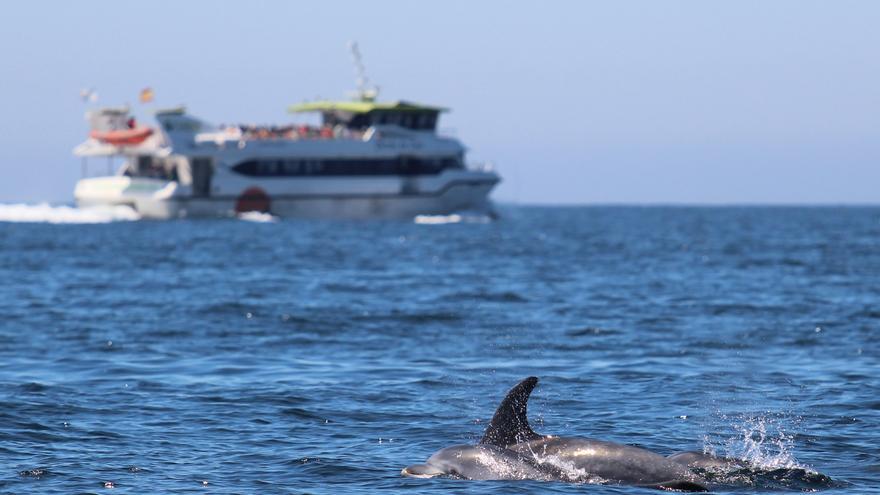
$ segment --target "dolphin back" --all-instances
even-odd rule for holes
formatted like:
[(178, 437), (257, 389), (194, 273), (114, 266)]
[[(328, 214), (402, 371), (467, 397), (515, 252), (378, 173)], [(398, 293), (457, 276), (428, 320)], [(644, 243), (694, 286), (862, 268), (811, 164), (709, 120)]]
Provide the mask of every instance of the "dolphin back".
[(503, 448), (518, 443), (522, 443), (542, 438), (543, 437), (532, 430), (527, 419), (527, 405), (531, 393), (538, 383), (538, 377), (528, 377), (512, 388), (498, 407), (479, 444), (499, 446)]

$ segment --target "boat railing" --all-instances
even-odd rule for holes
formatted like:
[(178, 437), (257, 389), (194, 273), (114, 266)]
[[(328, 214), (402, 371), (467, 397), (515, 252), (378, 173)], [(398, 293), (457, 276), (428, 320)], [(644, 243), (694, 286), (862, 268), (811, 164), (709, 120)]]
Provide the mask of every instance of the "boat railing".
[(488, 161), (483, 162), (468, 163), (466, 167), (468, 170), (476, 172), (484, 172), (488, 173), (491, 172), (495, 172), (496, 168), (494, 162)]
[(229, 141), (262, 141), (285, 140), (291, 141), (310, 140), (365, 140), (368, 131), (353, 130), (341, 127), (299, 125), (277, 126), (233, 125), (231, 126), (222, 126), (211, 132), (204, 132), (195, 136), (195, 142), (215, 142), (219, 143)]
[(450, 127), (442, 127), (444, 128), (439, 128), (436, 132), (439, 137), (450, 139), (458, 139), (456, 128)]

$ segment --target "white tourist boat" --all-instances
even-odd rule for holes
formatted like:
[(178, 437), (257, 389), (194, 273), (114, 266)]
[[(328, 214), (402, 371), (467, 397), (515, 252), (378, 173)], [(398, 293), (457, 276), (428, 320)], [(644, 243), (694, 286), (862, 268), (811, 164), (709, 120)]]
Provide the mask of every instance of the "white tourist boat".
[(129, 205), (145, 218), (163, 219), (187, 216), (222, 216), (252, 211), (265, 212), (284, 217), (341, 218), (410, 218), (419, 215), (440, 215), (469, 211), (491, 214), (489, 193), (501, 178), (488, 166), (465, 165), (465, 147), (456, 139), (436, 133), (438, 116), (446, 109), (400, 101), (376, 102), (376, 91), (360, 89), (352, 101), (316, 101), (290, 106), (291, 113), (316, 112), (322, 116), (321, 125), (251, 126), (214, 126), (191, 116), (182, 108), (156, 112), (157, 129), (142, 127), (130, 119), (126, 108), (104, 109), (90, 114), (92, 129), (89, 139), (73, 151), (85, 160), (95, 157), (120, 158), (121, 164), (115, 174), (80, 179), (74, 192), (79, 206), (104, 205)]

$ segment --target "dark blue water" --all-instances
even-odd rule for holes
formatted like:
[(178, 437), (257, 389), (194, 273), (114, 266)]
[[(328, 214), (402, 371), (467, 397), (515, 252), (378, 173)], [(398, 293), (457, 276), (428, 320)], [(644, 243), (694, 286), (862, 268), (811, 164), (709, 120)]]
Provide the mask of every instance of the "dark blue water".
[(880, 471), (880, 208), (540, 208), (508, 207), (499, 222), (420, 225), (409, 223), (284, 221), (267, 225), (236, 220), (114, 223), (94, 225), (0, 224), (0, 493), (496, 493), (656, 493), (640, 488), (527, 481), (484, 482), (400, 477), (400, 469), (454, 443), (476, 441), (505, 391), (528, 374), (542, 378), (529, 409), (536, 431), (586, 436), (642, 446), (663, 454), (699, 448), (748, 459), (763, 469), (714, 490), (739, 493), (823, 490), (827, 493), (879, 491)]

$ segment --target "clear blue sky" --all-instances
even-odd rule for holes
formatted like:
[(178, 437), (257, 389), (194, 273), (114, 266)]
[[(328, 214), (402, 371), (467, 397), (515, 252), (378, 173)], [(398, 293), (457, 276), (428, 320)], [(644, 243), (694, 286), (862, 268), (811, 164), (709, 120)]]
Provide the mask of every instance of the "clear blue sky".
[(505, 179), (494, 196), (501, 201), (539, 203), (879, 203), (880, 192), (880, 1), (671, 1), (543, 2), (413, 1), (242, 2), (202, 1), (148, 2), (9, 2), (0, 17), (0, 172), (0, 202), (70, 201), (80, 164), (70, 153), (87, 132), (79, 90), (93, 85), (105, 105), (129, 103), (145, 117), (146, 109), (136, 103), (140, 88), (154, 87), (157, 107), (185, 103), (191, 112), (216, 122), (285, 122), (287, 105), (314, 96), (340, 97), (355, 84), (346, 41), (358, 39), (370, 79), (381, 85), (383, 99), (409, 99), (452, 107), (441, 121), (469, 146), (471, 159), (495, 161)]

